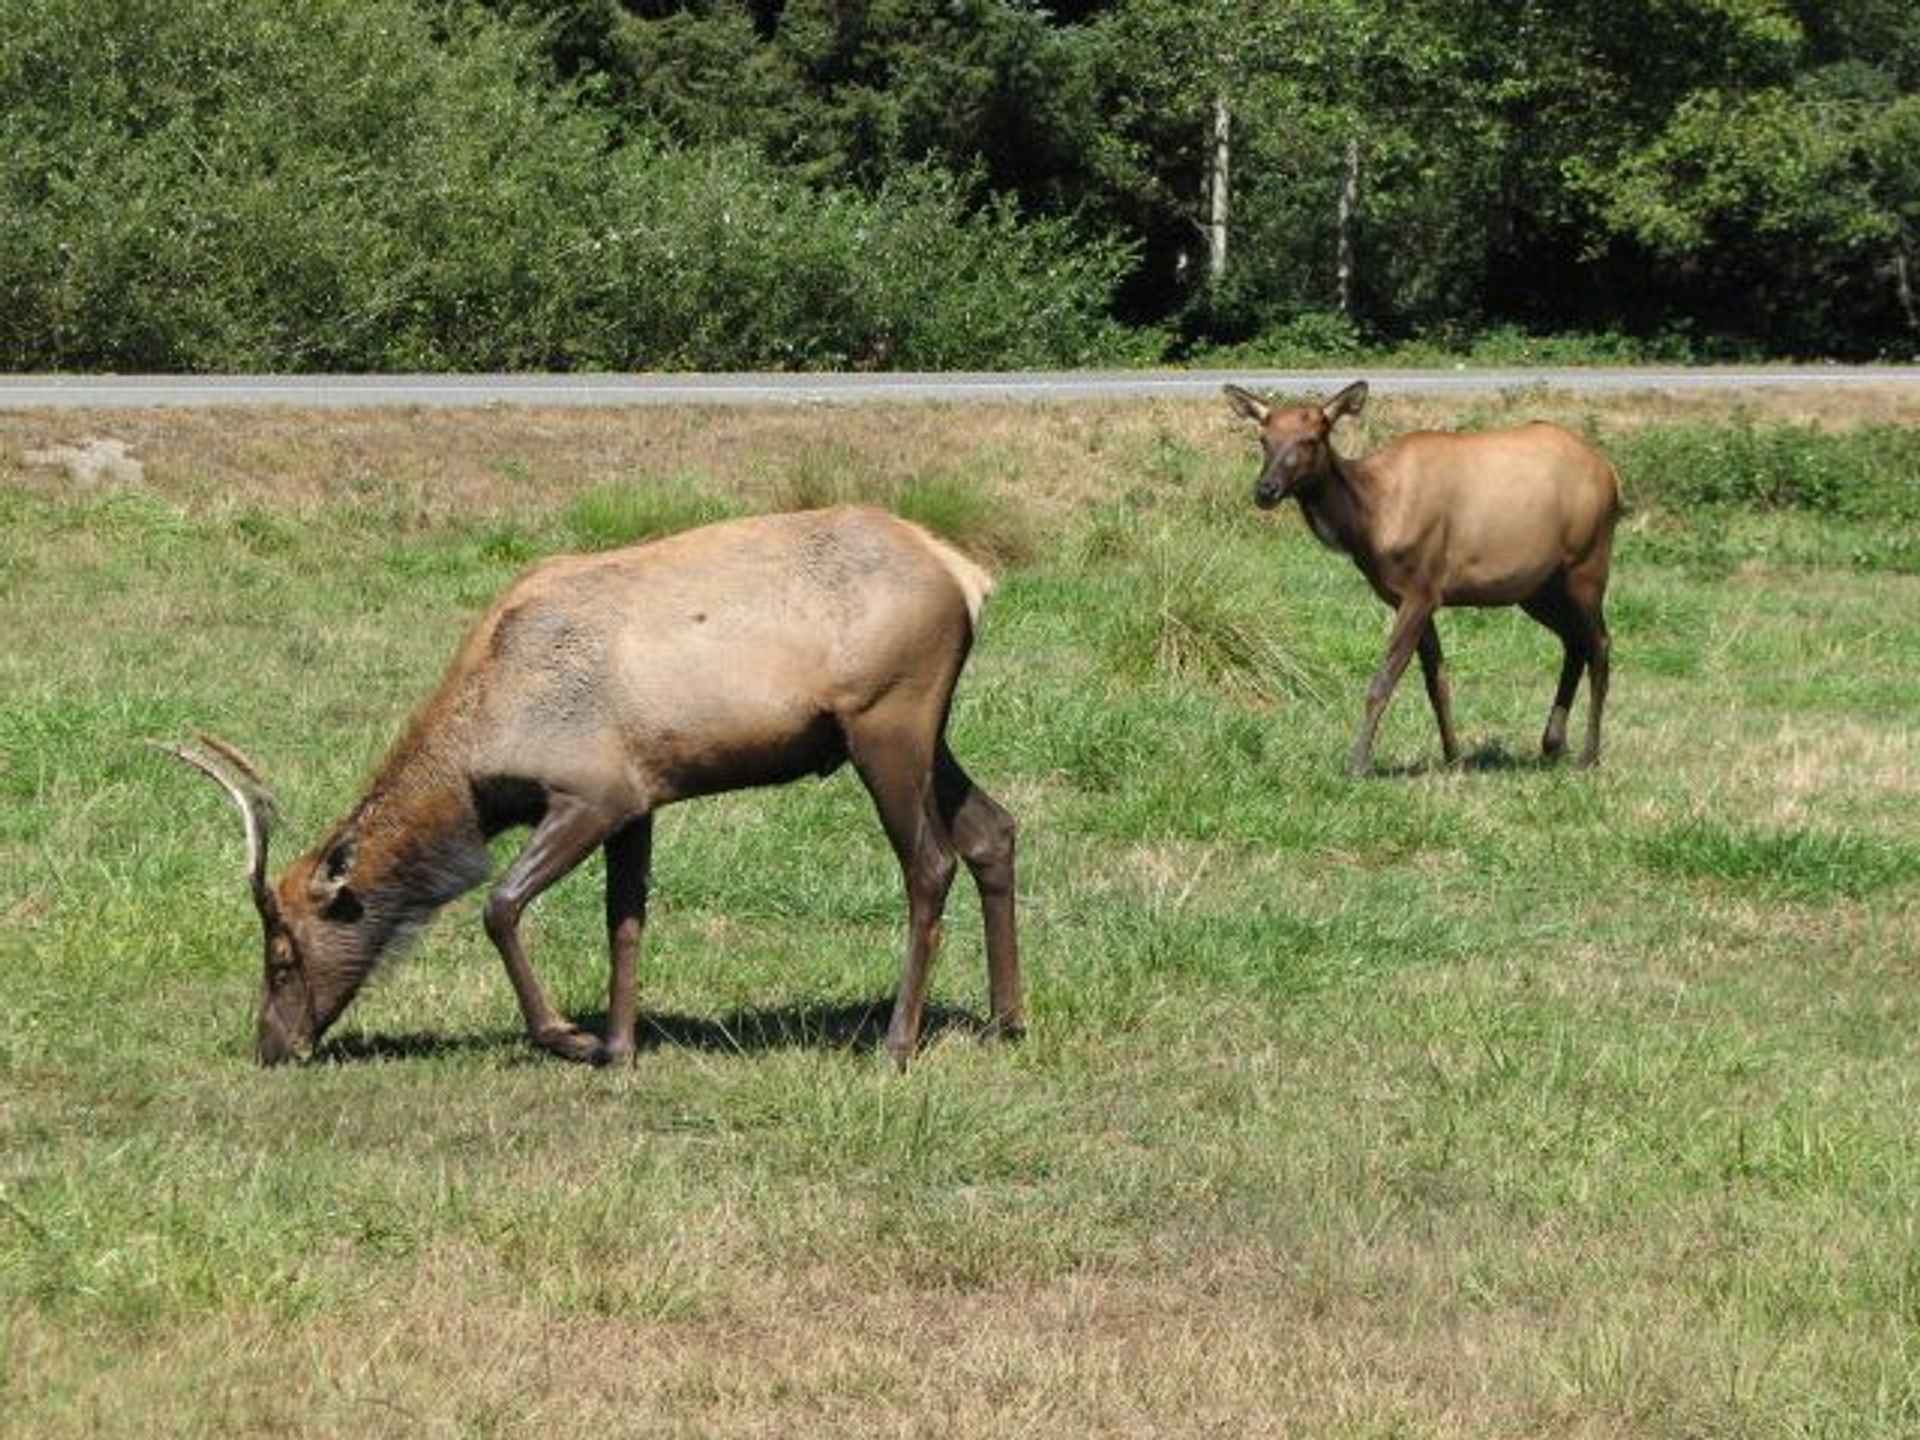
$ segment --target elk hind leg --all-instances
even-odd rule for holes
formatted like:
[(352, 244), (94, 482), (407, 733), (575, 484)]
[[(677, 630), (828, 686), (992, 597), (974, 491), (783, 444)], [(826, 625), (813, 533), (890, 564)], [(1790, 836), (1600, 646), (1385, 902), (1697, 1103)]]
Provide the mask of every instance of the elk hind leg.
[(1543, 758), (1557, 760), (1565, 751), (1568, 720), (1581, 675), (1587, 664), (1586, 646), (1563, 581), (1556, 578), (1547, 590), (1522, 605), (1527, 613), (1562, 641), (1563, 658), (1554, 698), (1542, 737), (1541, 746)]
[(1024, 1031), (1024, 1021), (1015, 911), (1015, 821), (1008, 811), (971, 780), (942, 739), (936, 756), (935, 789), (937, 807), (955, 846), (972, 875), (979, 896), (984, 920), (990, 1010), (985, 1039), (1018, 1038)]
[(610, 959), (609, 1000), (603, 1059), (608, 1063), (623, 1063), (631, 1060), (635, 1046), (636, 1003), (635, 998), (637, 959), (645, 924), (649, 889), (653, 820), (648, 813), (608, 837), (603, 845), (606, 863), (606, 914)]
[(904, 1068), (917, 1046), (932, 960), (938, 946), (941, 914), (957, 868), (952, 841), (935, 800), (934, 757), (945, 705), (903, 696), (856, 717), (845, 726), (849, 754), (870, 794), (901, 869), (908, 899), (908, 947), (885, 1044), (896, 1064)]
[(1436, 719), (1445, 760), (1450, 766), (1459, 760), (1459, 748), (1451, 714), (1450, 685), (1445, 671), (1443, 651), (1435, 622), (1430, 618), (1420, 636), (1418, 648), (1428, 698)]
[(1589, 679), (1590, 714), (1586, 739), (1579, 763), (1584, 767), (1597, 765), (1601, 744), (1602, 719), (1610, 682), (1610, 636), (1603, 610), (1604, 575), (1596, 582), (1576, 576), (1570, 586), (1573, 611), (1581, 634)]

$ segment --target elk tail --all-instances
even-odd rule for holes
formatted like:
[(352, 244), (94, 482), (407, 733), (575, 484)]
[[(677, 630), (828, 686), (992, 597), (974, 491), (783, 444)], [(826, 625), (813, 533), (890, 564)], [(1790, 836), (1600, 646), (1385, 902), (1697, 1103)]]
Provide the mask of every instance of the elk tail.
[(936, 536), (922, 526), (912, 525), (916, 534), (942, 564), (963, 592), (971, 621), (976, 623), (987, 596), (994, 587), (994, 579), (986, 570), (948, 542)]

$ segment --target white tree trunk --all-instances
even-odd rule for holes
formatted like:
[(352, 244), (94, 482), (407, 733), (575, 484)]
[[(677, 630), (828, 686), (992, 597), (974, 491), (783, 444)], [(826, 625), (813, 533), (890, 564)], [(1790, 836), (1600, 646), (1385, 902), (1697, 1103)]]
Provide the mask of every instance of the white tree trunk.
[(1231, 143), (1231, 120), (1227, 97), (1223, 94), (1217, 97), (1214, 106), (1206, 185), (1207, 219), (1205, 229), (1207, 244), (1207, 281), (1210, 288), (1217, 288), (1225, 277), (1228, 260), (1228, 236), (1230, 205), (1229, 174)]
[(1345, 151), (1343, 179), (1338, 201), (1336, 278), (1337, 306), (1342, 315), (1351, 317), (1354, 262), (1354, 227), (1359, 191), (1359, 149), (1357, 137), (1350, 134)]
[(1894, 268), (1897, 296), (1910, 329), (1920, 335), (1920, 308), (1916, 307), (1915, 294), (1911, 281), (1908, 263), (1904, 248), (1896, 248), (1894, 255)]

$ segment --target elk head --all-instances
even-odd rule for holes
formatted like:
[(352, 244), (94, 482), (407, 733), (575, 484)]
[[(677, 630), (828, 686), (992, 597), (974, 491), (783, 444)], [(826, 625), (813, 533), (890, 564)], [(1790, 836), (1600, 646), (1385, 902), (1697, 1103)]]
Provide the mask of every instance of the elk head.
[(1346, 387), (1323, 405), (1285, 408), (1274, 405), (1231, 383), (1223, 388), (1233, 409), (1259, 426), (1264, 460), (1252, 495), (1260, 508), (1271, 508), (1290, 495), (1310, 493), (1331, 464), (1330, 432), (1341, 417), (1361, 411), (1368, 397), (1368, 384), (1361, 380)]
[(154, 745), (214, 779), (235, 803), (243, 819), (247, 845), (246, 879), (264, 930), (263, 977), (255, 1050), (261, 1064), (272, 1065), (307, 1055), (350, 1000), (365, 975), (364, 940), (354, 931), (363, 909), (347, 882), (355, 848), (351, 831), (343, 827), (321, 849), (296, 861), (273, 888), (266, 877), (267, 849), (279, 807), (248, 757), (230, 744), (203, 733), (197, 745)]

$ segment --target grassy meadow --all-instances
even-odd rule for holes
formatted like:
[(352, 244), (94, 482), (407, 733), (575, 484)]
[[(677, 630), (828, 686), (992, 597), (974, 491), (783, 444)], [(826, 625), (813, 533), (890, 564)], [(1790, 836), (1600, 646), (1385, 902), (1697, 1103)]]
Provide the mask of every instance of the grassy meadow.
[[(1365, 431), (1552, 415), (1593, 432), (1627, 477), (1610, 606), (1616, 660), (1604, 766), (1590, 774), (1536, 763), (1558, 643), (1516, 612), (1442, 614), (1466, 765), (1445, 770), (1416, 673), (1390, 708), (1371, 779), (1341, 773), (1388, 617), (1348, 563), (1315, 545), (1294, 512), (1252, 509), (1253, 442), (1219, 405), (0, 415), (0, 1434), (527, 1436), (552, 1433), (1444, 1437), (1876, 1437), (1920, 1434), (1920, 445), (1920, 395), (1578, 401), (1526, 392), (1445, 404), (1378, 397)], [(262, 1072), (249, 1059), (260, 933), (241, 881), (241, 826), (216, 787), (140, 743), (210, 729), (254, 754), (287, 810), (275, 871), (347, 807), (482, 605), (527, 561), (752, 510), (843, 499), (885, 502), (951, 535), (1001, 574), (956, 704), (954, 749), (1018, 818), (1030, 1037), (1018, 1047), (973, 1042), (986, 991), (977, 906), (964, 872), (953, 891), (923, 1056), (897, 1075), (876, 1049), (905, 936), (898, 874), (853, 775), (669, 809), (659, 822), (637, 1065), (616, 1074), (533, 1053), (470, 896), (347, 1011), (316, 1064)], [(535, 906), (532, 960), (571, 1012), (600, 1017), (605, 975), (597, 859)], [(145, 479), (81, 484), (23, 454), (92, 433), (131, 441)]]

